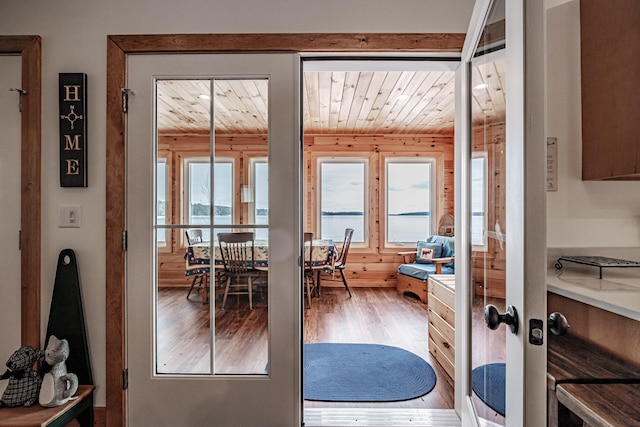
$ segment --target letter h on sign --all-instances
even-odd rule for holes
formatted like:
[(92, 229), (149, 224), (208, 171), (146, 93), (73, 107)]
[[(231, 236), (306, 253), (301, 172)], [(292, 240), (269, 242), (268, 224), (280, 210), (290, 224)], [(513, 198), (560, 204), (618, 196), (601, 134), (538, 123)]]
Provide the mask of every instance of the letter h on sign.
[(86, 86), (87, 76), (83, 73), (59, 73), (59, 80), (60, 139), (60, 186), (65, 187), (87, 187), (87, 145)]

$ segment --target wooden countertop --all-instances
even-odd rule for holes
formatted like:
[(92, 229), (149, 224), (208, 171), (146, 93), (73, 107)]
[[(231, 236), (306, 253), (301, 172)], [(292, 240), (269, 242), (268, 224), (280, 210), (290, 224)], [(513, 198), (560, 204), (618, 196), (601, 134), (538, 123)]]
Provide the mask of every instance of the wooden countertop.
[(640, 427), (640, 389), (640, 384), (560, 384), (556, 391), (558, 401), (579, 417), (591, 427)]
[(597, 382), (627, 382), (631, 381), (640, 382), (640, 367), (626, 361), (588, 342), (570, 335), (558, 336), (549, 334), (548, 343), (548, 364), (547, 368), (548, 388), (553, 389), (559, 384), (570, 382), (576, 383)]

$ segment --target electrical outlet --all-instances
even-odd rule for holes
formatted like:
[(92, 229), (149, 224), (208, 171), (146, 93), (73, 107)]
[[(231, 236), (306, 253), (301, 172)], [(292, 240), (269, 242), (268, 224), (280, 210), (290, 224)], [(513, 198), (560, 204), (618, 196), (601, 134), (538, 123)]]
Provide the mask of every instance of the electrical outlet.
[(82, 210), (80, 205), (58, 205), (58, 227), (63, 228), (79, 228), (81, 225), (81, 216)]

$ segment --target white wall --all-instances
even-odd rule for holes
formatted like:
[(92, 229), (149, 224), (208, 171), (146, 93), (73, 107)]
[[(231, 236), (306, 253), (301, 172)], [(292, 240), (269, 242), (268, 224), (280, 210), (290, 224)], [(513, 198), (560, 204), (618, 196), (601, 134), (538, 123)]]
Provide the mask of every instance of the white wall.
[[(0, 35), (41, 35), (43, 48), (42, 134), (42, 333), (45, 334), (58, 254), (62, 249), (71, 248), (76, 252), (85, 308), (94, 376), (97, 386), (96, 406), (105, 406), (105, 229), (106, 37), (110, 34), (209, 33), (360, 32), (434, 32), (465, 33), (473, 6), (473, 0), (185, 0), (175, 2), (168, 0), (68, 0), (51, 2), (46, 0), (1, 0), (0, 5)], [(87, 106), (89, 187), (85, 189), (60, 188), (58, 174), (58, 75), (62, 72), (85, 72), (88, 76)], [(57, 228), (57, 206), (62, 204), (82, 205), (82, 227), (78, 229)], [(13, 326), (1, 324), (0, 335)]]
[(547, 43), (548, 47), (547, 66), (548, 92), (547, 115), (548, 136), (558, 137), (558, 192), (547, 192), (547, 241), (549, 247), (640, 247), (640, 181), (618, 182), (599, 182), (581, 181), (581, 101), (579, 0), (573, 0), (549, 9), (547, 13)]

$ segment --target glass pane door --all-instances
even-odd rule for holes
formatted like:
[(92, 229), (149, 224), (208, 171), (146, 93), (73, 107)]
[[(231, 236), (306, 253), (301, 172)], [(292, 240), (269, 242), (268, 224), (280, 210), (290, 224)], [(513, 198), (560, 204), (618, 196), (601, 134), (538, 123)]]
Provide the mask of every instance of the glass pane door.
[(300, 423), (299, 375), (300, 357), (300, 271), (296, 257), (291, 255), (300, 241), (299, 220), (293, 207), (299, 205), (299, 139), (296, 135), (298, 56), (289, 54), (212, 54), (208, 55), (134, 55), (128, 59), (129, 85), (134, 94), (129, 101), (127, 140), (127, 305), (128, 425), (295, 425)]
[(464, 65), (459, 73), (465, 96), (460, 98), (468, 117), (468, 130), (462, 126), (460, 152), (463, 228), (468, 224), (469, 228), (463, 239), (463, 246), (469, 250), (455, 260), (469, 270), (460, 272), (460, 281), (470, 280), (468, 291), (461, 300), (472, 305), (464, 311), (472, 330), (463, 333), (462, 386), (464, 390), (463, 423), (469, 421), (474, 425), (543, 425), (546, 419), (546, 350), (543, 329), (539, 327), (546, 316), (546, 242), (544, 112), (544, 14), (544, 3), (524, 0), (483, 0), (476, 3), (463, 53)]
[[(264, 78), (212, 78), (202, 79), (180, 78), (160, 78), (155, 81), (156, 129), (156, 253), (156, 369), (158, 374), (267, 374), (268, 358), (268, 145), (268, 80)], [(225, 266), (219, 234), (241, 232), (252, 233), (245, 246), (247, 257), (260, 258), (241, 272), (229, 271)], [(182, 272), (189, 287), (188, 292), (174, 284)], [(171, 261), (176, 258), (185, 260), (184, 268), (177, 268)]]
[(492, 6), (471, 64), (470, 78), (471, 132), (471, 215), (470, 222), (472, 251), (471, 256), (472, 320), (473, 327), (471, 360), (472, 376), (472, 398), (477, 417), (501, 425), (505, 424), (506, 335), (509, 330), (503, 325), (496, 332), (485, 327), (485, 307), (492, 305), (500, 313), (506, 312), (506, 265), (507, 259), (506, 236), (506, 205), (507, 201), (506, 186), (506, 75), (504, 1), (496, 1)]

